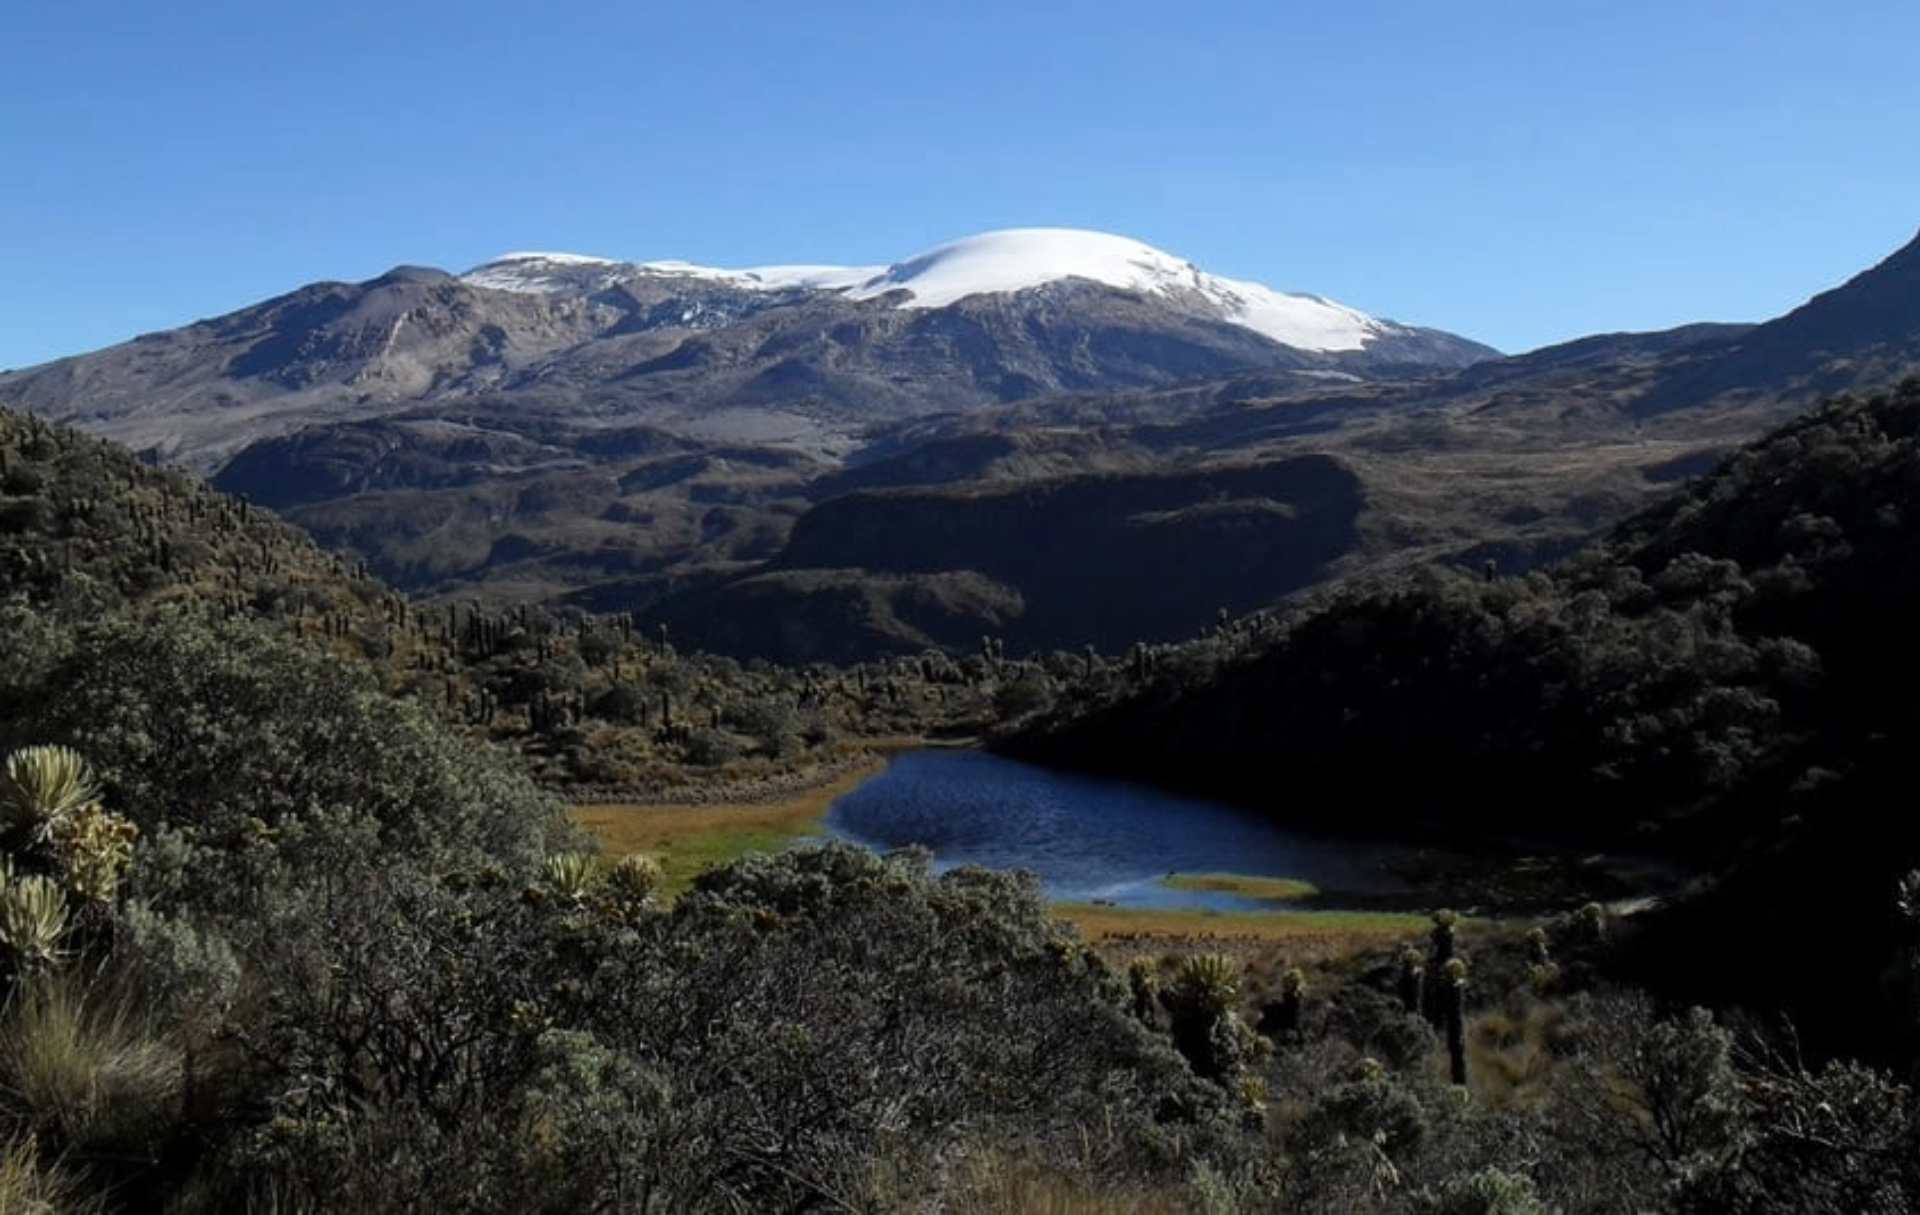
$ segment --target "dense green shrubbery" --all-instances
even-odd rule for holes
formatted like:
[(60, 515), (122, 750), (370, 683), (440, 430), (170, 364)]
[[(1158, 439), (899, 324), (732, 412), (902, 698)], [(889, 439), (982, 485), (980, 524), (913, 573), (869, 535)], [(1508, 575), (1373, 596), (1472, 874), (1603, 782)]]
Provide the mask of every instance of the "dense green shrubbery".
[(407, 864), (439, 876), (499, 867), (522, 873), (546, 850), (558, 829), (557, 810), (508, 762), (457, 740), (416, 708), (381, 693), (368, 671), (242, 622), (212, 622), (189, 610), (141, 621), (112, 618), (74, 630), (51, 660), (29, 656), (8, 668), (28, 676), (4, 689), (0, 729), (12, 741), (47, 740), (70, 744), (91, 758), (110, 802), (125, 809), (147, 838), (134, 894), (161, 912), (183, 904), (251, 915), (263, 890), (298, 884), (350, 863)]

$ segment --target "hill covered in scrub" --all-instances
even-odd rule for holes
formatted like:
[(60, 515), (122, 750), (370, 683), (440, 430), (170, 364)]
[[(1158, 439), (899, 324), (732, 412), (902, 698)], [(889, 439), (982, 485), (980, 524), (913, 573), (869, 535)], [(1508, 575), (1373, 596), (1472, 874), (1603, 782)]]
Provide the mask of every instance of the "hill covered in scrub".
[(0, 410), (0, 565), (7, 591), (41, 610), (73, 618), (121, 608), (187, 600), (209, 605), (223, 615), (263, 619), (318, 617), (383, 607), (391, 592), (360, 576), (346, 559), (319, 550), (305, 534), (240, 499), (217, 493), (191, 474), (145, 466), (119, 445), (26, 415)]
[(1310, 584), (1352, 548), (1365, 496), (1351, 468), (1329, 456), (1303, 456), (1238, 466), (1083, 475), (963, 486), (864, 490), (835, 497), (799, 518), (783, 551), (759, 573), (663, 600), (650, 613), (723, 652), (759, 655), (786, 662), (853, 661), (874, 653), (915, 654), (930, 648), (965, 652), (986, 630), (1027, 655), (1092, 646), (1105, 653), (1122, 652), (1137, 639), (1188, 636), (1222, 606), (1243, 613)]
[[(1520, 579), (1435, 568), (1332, 592), (1287, 618), (1250, 621), (1144, 659), (1137, 677), (1036, 720), (1004, 744), (1014, 753), (1230, 798), (1293, 822), (1458, 840), (1507, 838), (1658, 853), (1722, 875), (1714, 896), (1687, 904), (1687, 920), (1719, 907), (1744, 927), (1706, 952), (1742, 967), (1694, 966), (1693, 977), (1756, 995), (1767, 986), (1756, 955), (1806, 945), (1795, 964), (1871, 1001), (1881, 1040), (1904, 1012), (1886, 1004), (1863, 960), (1892, 948), (1885, 896), (1920, 853), (1920, 835), (1891, 806), (1904, 797), (1903, 758), (1920, 738), (1912, 691), (1920, 680), (1920, 527), (1920, 381), (1884, 395), (1835, 401), (1746, 448), (1567, 561)], [(1840, 989), (1809, 980), (1772, 992), (1831, 1029)]]
[(462, 603), (424, 610), (248, 500), (218, 493), (190, 474), (147, 466), (113, 443), (0, 409), (0, 567), (7, 595), (0, 605), (15, 632), (55, 637), (102, 617), (250, 622), (367, 669), (380, 687), (470, 734), (512, 749), (547, 787), (618, 798), (721, 785), (760, 788), (845, 761), (869, 737), (893, 737), (991, 717), (994, 686), (983, 663), (923, 662), (920, 655), (843, 669), (754, 666), (673, 646), (661, 621), (642, 626), (625, 613), (602, 617), (521, 607), (508, 612)]
[(1031, 879), (833, 845), (747, 859), (706, 874), (669, 906), (649, 861), (596, 859), (523, 775), (423, 711), (384, 694), (365, 668), (254, 622), (166, 610), (65, 628), (57, 645), (18, 631), (0, 637), (0, 738), (55, 746), (11, 750), (0, 783), (0, 1126), (0, 1205), (91, 1211), (217, 1212), (276, 1205), (318, 1212), (851, 1210), (1246, 1212), (1502, 1212), (1506, 1215), (1897, 1210), (1917, 1192), (1908, 1094), (1887, 1072), (1741, 1055), (1735, 1035), (1702, 1010), (1676, 1017), (1607, 981), (1634, 934), (1598, 909), (1544, 920), (1535, 932), (1437, 916), (1427, 945), (1307, 966), (1204, 949), (1109, 958), (1053, 919)]

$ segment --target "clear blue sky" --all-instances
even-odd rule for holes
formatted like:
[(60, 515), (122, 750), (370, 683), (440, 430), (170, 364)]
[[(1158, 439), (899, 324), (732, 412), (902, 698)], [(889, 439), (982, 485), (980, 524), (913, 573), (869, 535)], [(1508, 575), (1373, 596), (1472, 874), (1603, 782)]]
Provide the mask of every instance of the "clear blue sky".
[(1136, 236), (1222, 273), (1325, 294), (1378, 314), (1452, 329), (1515, 351), (1594, 331), (1775, 315), (1887, 254), (1920, 228), (1920, 5), (1907, 0), (1548, 3), (1009, 2), (617, 3), (99, 3), (14, 3), (0, 23), (0, 367), (20, 366), (226, 311), (318, 278), (364, 279), (400, 262), (464, 269), (504, 250), (535, 248), (740, 265), (774, 261), (885, 262), (968, 232), (1015, 225), (1080, 225)]

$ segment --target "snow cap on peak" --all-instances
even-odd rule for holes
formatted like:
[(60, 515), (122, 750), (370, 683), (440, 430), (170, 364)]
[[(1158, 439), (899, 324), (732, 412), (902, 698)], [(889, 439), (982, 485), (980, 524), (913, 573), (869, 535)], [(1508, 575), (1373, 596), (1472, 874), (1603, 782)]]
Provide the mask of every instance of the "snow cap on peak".
[(1197, 267), (1130, 238), (1089, 230), (1061, 228), (1015, 228), (983, 233), (943, 244), (898, 263), (850, 294), (867, 299), (903, 287), (913, 292), (912, 307), (943, 307), (969, 295), (1018, 291), (1069, 278), (1079, 278), (1118, 287), (1151, 289), (1190, 283), (1200, 276)]
[(854, 298), (871, 298), (904, 288), (912, 294), (905, 307), (942, 307), (971, 295), (1014, 292), (1068, 279), (1080, 279), (1163, 297), (1296, 348), (1320, 351), (1357, 350), (1390, 327), (1363, 313), (1315, 296), (1279, 292), (1263, 285), (1210, 275), (1189, 261), (1127, 237), (1089, 230), (1058, 228), (1021, 228), (989, 232), (945, 244), (900, 263), (848, 293)]

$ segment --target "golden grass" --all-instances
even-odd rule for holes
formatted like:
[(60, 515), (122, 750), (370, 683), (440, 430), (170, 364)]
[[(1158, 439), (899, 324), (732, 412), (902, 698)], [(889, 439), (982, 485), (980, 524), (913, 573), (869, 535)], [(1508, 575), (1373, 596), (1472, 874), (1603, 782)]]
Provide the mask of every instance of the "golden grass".
[(582, 805), (568, 810), (571, 821), (594, 835), (609, 858), (638, 853), (653, 857), (663, 868), (662, 896), (670, 899), (687, 890), (698, 873), (752, 853), (779, 851), (795, 840), (820, 834), (822, 820), (832, 802), (882, 770), (885, 761), (877, 758), (825, 784), (767, 803), (672, 805)]
[(1223, 893), (1268, 902), (1284, 903), (1312, 897), (1319, 893), (1319, 888), (1303, 880), (1227, 873), (1209, 873), (1193, 874), (1175, 873), (1161, 879), (1159, 884), (1165, 888), (1194, 892)]

